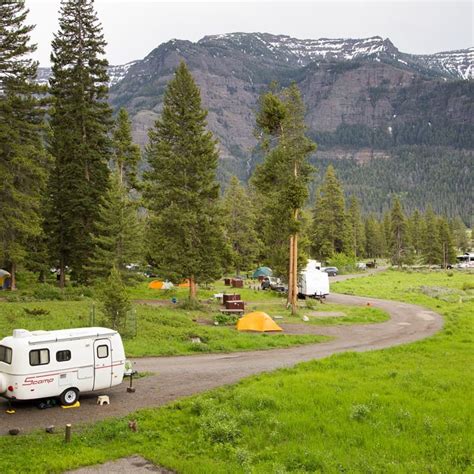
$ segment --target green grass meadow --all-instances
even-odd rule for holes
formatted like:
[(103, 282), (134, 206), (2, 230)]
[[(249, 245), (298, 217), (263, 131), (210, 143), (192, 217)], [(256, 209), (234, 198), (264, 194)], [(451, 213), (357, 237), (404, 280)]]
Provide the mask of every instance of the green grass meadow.
[[(416, 303), (439, 312), (446, 321), (441, 332), (425, 340), (388, 349), (363, 353), (346, 353), (249, 378), (235, 385), (218, 389), (156, 409), (142, 410), (125, 418), (100, 422), (76, 432), (71, 444), (65, 446), (62, 434), (50, 435), (39, 433), (24, 436), (0, 438), (0, 471), (5, 473), (28, 472), (58, 472), (138, 453), (158, 465), (185, 473), (303, 473), (307, 472), (350, 473), (473, 473), (474, 429), (473, 425), (474, 309), (474, 275), (457, 272), (436, 272), (410, 273), (389, 271), (381, 274), (334, 284), (337, 291)], [(127, 428), (129, 419), (137, 419), (138, 430), (135, 434)]]
[[(212, 289), (200, 289), (199, 296), (202, 303), (200, 309), (192, 310), (180, 307), (180, 303), (186, 301), (187, 289), (179, 288), (164, 291), (148, 289), (148, 282), (143, 282), (127, 289), (132, 300), (161, 300), (163, 305), (134, 304), (134, 315), (128, 323), (136, 336), (123, 338), (127, 357), (184, 355), (198, 353), (227, 352), (288, 347), (295, 345), (327, 341), (327, 337), (308, 334), (299, 335), (280, 333), (265, 334), (237, 332), (234, 325), (213, 325), (221, 307), (212, 296), (216, 293), (233, 291), (218, 281)], [(93, 299), (94, 293), (90, 292), (88, 296), (81, 296), (79, 289), (71, 293), (72, 300), (40, 300), (44, 298), (60, 296), (55, 288), (32, 286), (29, 290), (7, 295), (14, 301), (0, 302), (0, 338), (11, 334), (13, 329), (48, 330), (96, 325), (107, 325), (101, 317), (99, 304)], [(261, 291), (246, 288), (238, 290), (247, 304), (246, 311), (262, 310), (273, 316), (282, 316), (281, 322), (317, 325), (368, 323), (381, 322), (388, 318), (387, 314), (376, 308), (355, 307), (333, 304), (320, 304), (314, 301), (302, 302), (298, 317), (292, 316), (285, 305), (285, 297), (270, 291)], [(304, 314), (334, 311), (344, 313), (344, 317), (323, 317), (311, 316), (306, 324), (300, 319)], [(196, 336), (202, 341), (198, 344), (191, 342)], [(176, 298), (177, 304), (171, 304), (172, 298)]]
[[(239, 332), (232, 327), (198, 324), (198, 320), (211, 321), (218, 312), (217, 306), (196, 311), (186, 310), (177, 307), (136, 305), (137, 337), (123, 338), (127, 357), (183, 355), (187, 354), (213, 352), (227, 352), (273, 348), (325, 341), (327, 337), (314, 335), (267, 334)], [(93, 305), (96, 305), (96, 325), (100, 325), (101, 321), (97, 305), (90, 299), (80, 301), (62, 301), (11, 303), (0, 303), (0, 338), (11, 334), (14, 328), (25, 328), (31, 330), (49, 330), (63, 328), (89, 326), (91, 319), (90, 313)], [(31, 315), (25, 311), (47, 311), (47, 314)], [(201, 344), (193, 343), (190, 339), (200, 337)]]

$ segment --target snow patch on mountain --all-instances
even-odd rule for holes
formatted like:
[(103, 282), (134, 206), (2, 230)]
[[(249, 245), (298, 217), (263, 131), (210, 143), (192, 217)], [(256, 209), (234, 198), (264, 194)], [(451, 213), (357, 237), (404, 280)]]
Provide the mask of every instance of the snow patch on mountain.
[[(113, 86), (122, 80), (128, 72), (131, 67), (141, 61), (136, 60), (130, 62), (123, 65), (113, 66), (108, 66), (109, 83), (109, 87)], [(37, 73), (36, 83), (43, 85), (47, 85), (51, 74), (51, 68), (39, 67)]]
[(242, 51), (251, 54), (263, 54), (259, 51), (266, 50), (278, 57), (282, 55), (286, 56), (300, 64), (307, 64), (318, 59), (351, 60), (357, 58), (376, 56), (382, 53), (393, 54), (398, 51), (388, 39), (384, 39), (379, 36), (360, 39), (347, 39), (343, 38), (333, 39), (328, 38), (314, 39), (298, 39), (284, 35), (273, 35), (265, 33), (229, 33), (231, 34), (207, 36), (198, 41), (198, 44), (205, 45), (219, 44), (238, 48)]
[(449, 51), (437, 53), (430, 55), (421, 55), (417, 57), (425, 63), (428, 68), (432, 69), (441, 70), (454, 77), (459, 77), (463, 79), (474, 79), (474, 47), (472, 47), (464, 50)]

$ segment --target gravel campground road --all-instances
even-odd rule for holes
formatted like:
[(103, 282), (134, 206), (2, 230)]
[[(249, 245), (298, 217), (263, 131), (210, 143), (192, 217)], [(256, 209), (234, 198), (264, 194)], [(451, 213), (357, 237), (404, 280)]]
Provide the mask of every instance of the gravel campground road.
[[(126, 383), (103, 392), (110, 397), (110, 406), (100, 406), (96, 404), (97, 394), (82, 395), (80, 408), (64, 409), (57, 407), (41, 410), (31, 403), (18, 404), (14, 415), (5, 414), (7, 406), (5, 401), (0, 401), (0, 435), (6, 435), (11, 428), (18, 428), (23, 433), (53, 425), (63, 427), (66, 423), (81, 424), (112, 417), (124, 416), (140, 408), (160, 406), (174, 400), (238, 381), (247, 376), (295, 365), (300, 362), (326, 357), (339, 352), (352, 351), (360, 352), (384, 348), (411, 342), (431, 336), (442, 328), (443, 320), (439, 314), (412, 304), (339, 294), (331, 294), (328, 302), (352, 305), (366, 305), (369, 301), (371, 306), (382, 309), (390, 315), (390, 319), (383, 323), (347, 326), (311, 326), (315, 333), (335, 337), (329, 342), (272, 350), (170, 357), (148, 357), (134, 360), (136, 370), (153, 374), (134, 381), (136, 393), (126, 393)], [(339, 276), (330, 281), (346, 279), (351, 276)]]

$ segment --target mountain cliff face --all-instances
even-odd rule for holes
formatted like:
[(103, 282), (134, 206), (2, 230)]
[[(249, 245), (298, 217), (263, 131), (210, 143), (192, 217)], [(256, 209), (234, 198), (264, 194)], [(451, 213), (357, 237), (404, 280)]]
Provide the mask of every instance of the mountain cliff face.
[[(254, 153), (255, 143), (254, 133), (255, 115), (259, 96), (273, 80), (284, 86), (294, 81), (301, 89), (307, 109), (307, 122), (310, 134), (319, 144), (314, 159), (316, 163), (338, 162), (344, 170), (348, 162), (369, 166), (370, 162), (412, 156), (405, 147), (433, 147), (433, 163), (452, 155), (445, 150), (467, 149), (458, 156), (462, 174), (472, 176), (472, 150), (474, 146), (474, 48), (430, 55), (414, 55), (401, 52), (388, 40), (377, 36), (363, 39), (329, 39), (301, 40), (282, 35), (234, 33), (224, 35), (207, 36), (196, 42), (173, 40), (159, 46), (143, 59), (110, 68), (111, 85), (110, 100), (115, 109), (125, 107), (132, 117), (135, 140), (142, 145), (146, 144), (148, 130), (160, 114), (164, 90), (180, 61), (186, 61), (202, 92), (204, 106), (209, 110), (208, 124), (219, 140), (221, 152), (220, 178), (224, 183), (233, 173), (245, 181), (261, 157)], [(429, 161), (424, 157), (424, 172), (430, 174)], [(459, 206), (453, 203), (449, 212), (458, 212)], [(44, 80), (48, 71), (40, 71)], [(404, 181), (419, 179), (412, 176)], [(362, 194), (360, 185), (357, 194)]]
[(252, 153), (255, 143), (253, 133), (255, 112), (259, 94), (274, 80), (285, 86), (294, 80), (301, 88), (307, 108), (307, 121), (310, 132), (320, 145), (320, 153), (337, 158), (350, 156), (363, 161), (375, 156), (390, 156), (389, 147), (411, 144), (444, 145), (466, 148), (472, 148), (473, 116), (473, 81), (460, 79), (472, 77), (473, 49), (422, 56), (401, 53), (387, 38), (298, 40), (290, 37), (265, 34), (234, 33), (225, 35), (207, 36), (196, 43), (174, 40), (159, 46), (145, 58), (131, 65), (124, 76), (111, 88), (111, 100), (114, 107), (126, 107), (132, 115), (135, 137), (140, 144), (146, 143), (148, 129), (160, 113), (163, 92), (179, 61), (186, 60), (201, 90), (205, 107), (209, 109), (209, 125), (220, 140), (223, 178), (230, 174), (236, 174), (243, 179), (247, 178), (257, 159)]

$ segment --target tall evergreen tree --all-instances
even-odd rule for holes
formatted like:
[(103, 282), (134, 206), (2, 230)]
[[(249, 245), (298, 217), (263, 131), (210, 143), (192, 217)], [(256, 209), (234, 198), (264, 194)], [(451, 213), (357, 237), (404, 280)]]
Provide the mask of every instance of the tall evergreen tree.
[(113, 168), (117, 171), (120, 181), (126, 185), (128, 189), (137, 188), (138, 184), (137, 177), (137, 169), (140, 158), (140, 147), (132, 141), (131, 122), (126, 109), (121, 108), (115, 121), (112, 137), (113, 154), (112, 156)]
[(352, 252), (356, 257), (360, 257), (364, 255), (365, 243), (365, 230), (361, 215), (360, 203), (355, 197), (351, 197), (350, 204), (348, 210), (348, 219), (350, 227), (351, 233), (351, 242)]
[(206, 127), (207, 112), (202, 109), (200, 91), (183, 61), (177, 69), (174, 77), (169, 83), (165, 93), (162, 115), (149, 132), (150, 142), (146, 153), (151, 169), (146, 175), (146, 199), (150, 214), (148, 247), (153, 263), (163, 272), (163, 276), (179, 280), (185, 278), (190, 281), (189, 300), (196, 300), (196, 283), (209, 282), (221, 276), (224, 254), (226, 249), (219, 208), (219, 186), (216, 180), (218, 157), (216, 142)]
[(438, 217), (438, 224), (439, 240), (441, 252), (440, 258), (443, 268), (447, 268), (449, 264), (455, 263), (456, 257), (456, 252), (454, 247), (454, 243), (451, 230), (448, 221), (442, 217)]
[(462, 252), (468, 252), (471, 248), (468, 236), (467, 228), (461, 218), (458, 216), (450, 221), (450, 226), (452, 233), (455, 247)]
[(431, 265), (442, 264), (442, 250), (439, 235), (438, 220), (430, 204), (426, 210), (424, 217), (423, 240), (423, 257), (426, 264)]
[(5, 0), (0, 3), (0, 262), (9, 268), (12, 275), (12, 289), (16, 289), (16, 267), (25, 260), (31, 241), (39, 238), (41, 231), (41, 197), (47, 175), (47, 159), (42, 140), (42, 126), (44, 111), (38, 95), (40, 88), (34, 84), (38, 64), (32, 60), (30, 55), (37, 48), (30, 41), (30, 33), (33, 27), (25, 24), (28, 11), (23, 2)]
[(94, 252), (91, 258), (89, 268), (92, 277), (104, 278), (108, 276), (114, 266), (118, 271), (125, 273), (127, 263), (140, 262), (143, 258), (143, 237), (144, 227), (138, 217), (136, 202), (132, 201), (125, 186), (121, 181), (121, 177), (118, 172), (112, 173), (108, 190), (100, 205), (98, 218), (94, 224), (94, 234), (92, 240), (94, 247)]
[(261, 136), (261, 144), (266, 153), (265, 161), (256, 169), (253, 181), (262, 196), (270, 215), (271, 229), (268, 237), (274, 229), (282, 242), (289, 241), (288, 264), (288, 301), (294, 314), (297, 308), (298, 241), (301, 227), (301, 211), (308, 198), (308, 187), (313, 171), (309, 161), (310, 154), (315, 150), (316, 146), (306, 135), (307, 128), (304, 121), (305, 110), (300, 91), (296, 85), (292, 85), (280, 93), (274, 89), (263, 95), (260, 102), (260, 107), (257, 117), (257, 126)]
[(350, 228), (345, 209), (345, 200), (342, 186), (336, 175), (334, 168), (330, 165), (327, 169), (323, 184), (317, 193), (313, 215), (313, 226), (312, 251), (316, 257), (323, 260), (327, 260), (336, 253), (351, 253), (351, 247)]
[(382, 220), (380, 223), (383, 234), (384, 245), (385, 253), (385, 257), (391, 258), (391, 251), (392, 234), (391, 221), (391, 215), (390, 211), (386, 211), (383, 215)]
[(365, 253), (366, 257), (370, 258), (374, 258), (380, 257), (385, 255), (385, 241), (382, 227), (373, 214), (370, 214), (365, 221)]
[(232, 263), (238, 275), (241, 269), (247, 269), (256, 263), (257, 256), (261, 246), (261, 242), (257, 230), (257, 216), (254, 204), (245, 187), (241, 185), (238, 179), (234, 176), (231, 180), (229, 185), (223, 197), (224, 227), (227, 241), (231, 250)]
[(405, 263), (410, 263), (412, 256), (406, 219), (400, 201), (397, 197), (393, 204), (390, 215), (391, 217), (390, 230), (391, 228), (390, 241), (391, 257), (392, 263), (400, 268)]
[(409, 218), (408, 223), (410, 231), (410, 237), (414, 252), (418, 256), (422, 253), (423, 249), (424, 222), (421, 214), (417, 208)]
[(105, 40), (91, 0), (62, 0), (60, 9), (59, 30), (52, 41), (52, 75), (50, 79), (50, 88), (53, 106), (51, 112), (51, 127), (52, 133), (50, 149), (54, 159), (54, 168), (50, 182), (51, 208), (48, 225), (51, 232), (51, 250), (58, 262), (61, 273), (61, 286), (64, 285), (65, 266), (70, 266), (72, 270), (72, 279), (86, 283), (88, 276), (86, 268), (94, 247), (92, 242), (93, 224), (98, 216), (101, 199), (106, 191), (108, 182), (108, 163), (111, 157), (108, 134), (111, 124), (111, 112), (107, 103), (108, 89), (107, 62), (104, 58)]

